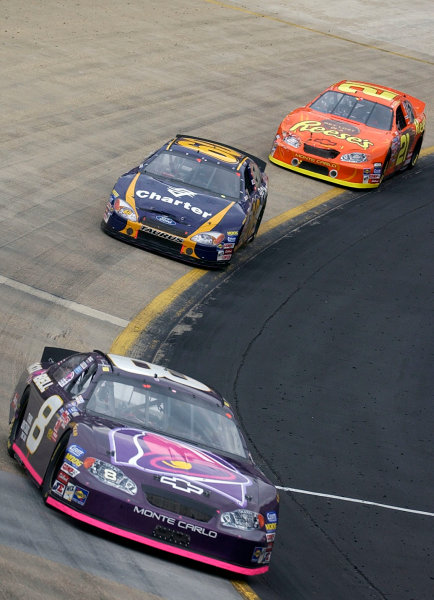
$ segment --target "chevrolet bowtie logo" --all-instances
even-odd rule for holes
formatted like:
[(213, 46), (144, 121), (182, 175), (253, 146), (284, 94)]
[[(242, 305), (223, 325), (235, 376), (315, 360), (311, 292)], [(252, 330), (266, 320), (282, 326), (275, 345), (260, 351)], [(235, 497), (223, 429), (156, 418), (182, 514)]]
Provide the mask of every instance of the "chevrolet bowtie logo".
[(186, 480), (179, 478), (170, 476), (162, 475), (160, 478), (160, 482), (166, 484), (171, 485), (175, 489), (183, 491), (189, 493), (194, 493), (200, 495), (204, 493), (203, 489)]

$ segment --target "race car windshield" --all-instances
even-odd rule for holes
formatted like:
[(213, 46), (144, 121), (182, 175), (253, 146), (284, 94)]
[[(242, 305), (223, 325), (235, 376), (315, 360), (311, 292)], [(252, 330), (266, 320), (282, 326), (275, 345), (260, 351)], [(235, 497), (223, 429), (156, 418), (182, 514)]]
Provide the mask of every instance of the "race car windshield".
[(115, 377), (107, 375), (99, 380), (87, 404), (86, 412), (108, 417), (115, 421), (151, 430), (216, 450), (246, 458), (247, 454), (241, 435), (229, 412), (216, 402), (215, 408), (204, 404), (197, 395), (183, 394), (181, 390), (156, 382), (143, 384), (139, 381), (123, 377)]
[(391, 129), (393, 120), (393, 112), (391, 108), (375, 102), (354, 96), (333, 91), (327, 91), (311, 104), (311, 108), (323, 113), (330, 114), (357, 122), (376, 129), (387, 131)]
[(214, 195), (233, 198), (239, 201), (240, 195), (240, 178), (238, 173), (222, 166), (208, 162), (200, 157), (188, 156), (170, 151), (165, 151), (156, 155), (150, 162), (146, 163), (142, 169), (142, 173), (152, 176), (172, 180), (194, 187), (198, 188)]

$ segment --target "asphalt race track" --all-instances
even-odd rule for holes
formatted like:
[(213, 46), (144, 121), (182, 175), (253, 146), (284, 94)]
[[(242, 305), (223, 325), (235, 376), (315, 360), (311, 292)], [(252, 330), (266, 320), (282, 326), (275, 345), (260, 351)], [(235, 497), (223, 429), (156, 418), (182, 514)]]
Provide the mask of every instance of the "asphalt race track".
[[(152, 357), (203, 380), (217, 388), (235, 404), (258, 461), (276, 484), (291, 491), (282, 491), (280, 530), (269, 574), (249, 583), (262, 600), (288, 599), (431, 600), (434, 596), (433, 484), (434, 410), (433, 396), (434, 256), (434, 157), (428, 157), (414, 171), (389, 179), (381, 190), (338, 198), (335, 210), (306, 223), (227, 276), (178, 321), (167, 315), (173, 329), (160, 332), (165, 341)], [(136, 351), (147, 356), (140, 342)]]

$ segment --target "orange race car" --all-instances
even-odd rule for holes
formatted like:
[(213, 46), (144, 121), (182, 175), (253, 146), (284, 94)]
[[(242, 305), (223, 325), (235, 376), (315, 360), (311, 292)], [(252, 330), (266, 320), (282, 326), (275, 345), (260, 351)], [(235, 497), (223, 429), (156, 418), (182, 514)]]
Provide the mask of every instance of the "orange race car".
[(304, 107), (295, 109), (284, 118), (278, 129), (269, 158), (273, 163), (300, 173), (353, 188), (374, 188), (379, 186), (384, 177), (400, 170), (414, 167), (421, 149), (425, 125), (424, 102), (397, 90), (365, 82), (344, 80), (331, 86)]

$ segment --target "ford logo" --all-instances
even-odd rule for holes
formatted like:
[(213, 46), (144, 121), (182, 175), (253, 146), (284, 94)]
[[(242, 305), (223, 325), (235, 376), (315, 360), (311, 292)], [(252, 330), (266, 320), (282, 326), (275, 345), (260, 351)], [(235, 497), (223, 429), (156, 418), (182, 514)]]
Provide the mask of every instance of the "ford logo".
[(163, 215), (161, 216), (157, 216), (156, 219), (160, 222), (169, 225), (176, 225), (176, 222), (168, 216)]

